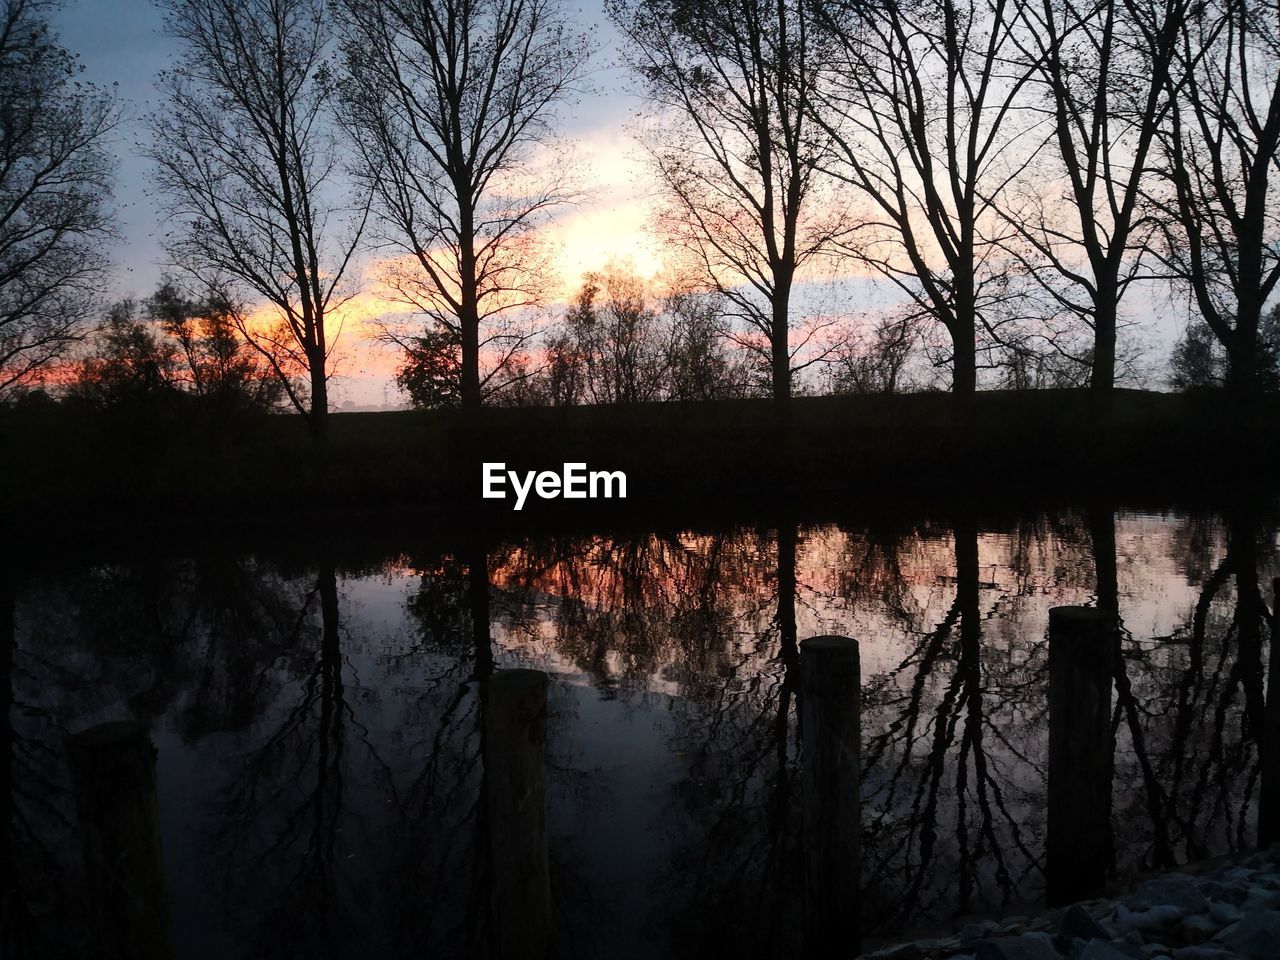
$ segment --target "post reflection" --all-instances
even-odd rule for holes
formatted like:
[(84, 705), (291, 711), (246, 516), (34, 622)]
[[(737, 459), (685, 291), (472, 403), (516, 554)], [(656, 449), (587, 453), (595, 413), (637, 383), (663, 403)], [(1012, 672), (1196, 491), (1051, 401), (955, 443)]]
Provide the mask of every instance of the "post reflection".
[[(857, 637), (860, 649), (857, 796), (856, 830), (828, 843), (858, 921), (821, 935), (873, 948), (904, 930), (945, 929), (959, 918), (1006, 913), (1093, 894), (1102, 880), (1246, 849), (1275, 832), (1276, 662), (1266, 649), (1274, 622), (1260, 586), (1277, 574), (1274, 518), (1259, 504), (1220, 515), (1138, 516), (1107, 505), (1004, 522), (971, 517), (874, 528), (796, 526), (420, 544), (393, 554), (322, 547), (279, 557), (177, 552), (136, 561), (66, 566), (0, 585), (3, 678), (3, 944), (6, 956), (78, 956), (100, 922), (85, 906), (90, 876), (67, 736), (118, 720), (144, 722), (158, 751), (156, 788), (173, 956), (465, 955), (704, 956), (707, 951), (786, 955), (818, 940), (804, 901), (815, 800), (849, 804), (848, 767), (813, 787), (804, 770), (818, 748), (805, 724), (804, 637)], [(485, 689), (492, 679), (528, 667), (547, 673), (543, 778), (546, 881), (516, 886), (495, 812), (501, 758)], [(1084, 606), (1109, 619), (1105, 656), (1061, 659), (1050, 631), (1050, 608)], [(535, 949), (512, 938), (537, 924), (500, 931), (503, 917), (544, 915), (551, 917)], [(1096, 765), (1061, 751), (1063, 727), (1090, 733)], [(1054, 694), (1061, 677), (1097, 691), (1084, 715), (1081, 697)]]

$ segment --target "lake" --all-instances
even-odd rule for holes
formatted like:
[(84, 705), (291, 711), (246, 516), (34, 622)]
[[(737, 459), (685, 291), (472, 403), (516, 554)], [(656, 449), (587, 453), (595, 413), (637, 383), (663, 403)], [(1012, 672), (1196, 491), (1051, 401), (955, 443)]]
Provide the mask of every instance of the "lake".
[(2, 917), (10, 956), (92, 956), (94, 874), (83, 823), (103, 807), (88, 776), (72, 770), (67, 737), (114, 720), (144, 720), (155, 749), (155, 807), (164, 869), (157, 910), (168, 910), (175, 957), (484, 956), (491, 938), (495, 864), (485, 780), (496, 747), (484, 734), (482, 683), (494, 670), (529, 667), (548, 672), (544, 804), (556, 957), (793, 956), (805, 926), (800, 641), (829, 633), (859, 640), (861, 678), (860, 892), (854, 904), (864, 947), (955, 928), (969, 919), (1040, 911), (1057, 867), (1049, 846), (1049, 609), (1080, 604), (1118, 612), (1122, 629), (1102, 668), (1111, 674), (1103, 733), (1112, 749), (1110, 805), (1092, 836), (1067, 839), (1099, 851), (1108, 883), (1256, 845), (1273, 577), (1280, 571), (1273, 509), (1059, 509), (1012, 517), (848, 524), (788, 524), (481, 540), (380, 530), (319, 545), (247, 550), (169, 540), (145, 550), (57, 555), (8, 574), (0, 596), (0, 633), (12, 633), (4, 662), (7, 832), (0, 861), (11, 883)]

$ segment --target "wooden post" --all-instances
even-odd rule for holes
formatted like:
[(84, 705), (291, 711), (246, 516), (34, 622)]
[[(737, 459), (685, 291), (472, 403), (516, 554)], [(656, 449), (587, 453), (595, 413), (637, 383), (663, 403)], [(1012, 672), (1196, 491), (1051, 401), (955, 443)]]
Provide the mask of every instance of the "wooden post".
[(484, 732), (485, 742), (485, 769), (490, 865), (492, 873), (490, 938), (494, 957), (504, 960), (542, 960), (550, 955), (551, 925), (548, 846), (545, 792), (545, 752), (548, 675), (540, 671), (519, 669), (496, 671), (486, 683)]
[(800, 714), (803, 755), (802, 777), (804, 886), (804, 954), (811, 957), (852, 956), (858, 952), (860, 933), (860, 666), (858, 641), (847, 637), (823, 636), (804, 640), (800, 645), (801, 675)]
[(1110, 824), (1114, 739), (1110, 730), (1116, 621), (1112, 613), (1094, 607), (1052, 607), (1049, 616), (1049, 728), (1048, 821), (1046, 872), (1048, 905), (1054, 906), (1070, 903), (1096, 894), (1105, 882), (1112, 858)]
[(98, 939), (94, 955), (105, 960), (165, 960), (171, 956), (168, 904), (164, 877), (156, 780), (156, 753), (146, 723), (125, 721), (100, 725), (68, 738), (67, 755), (74, 782), (87, 876), (89, 907)]
[[(1268, 658), (1268, 674), (1265, 711), (1265, 731), (1263, 736), (1261, 782), (1258, 818), (1258, 838), (1260, 846), (1267, 846), (1280, 840), (1280, 616), (1272, 622)], [(1280, 577), (1273, 580), (1273, 604), (1280, 604)]]

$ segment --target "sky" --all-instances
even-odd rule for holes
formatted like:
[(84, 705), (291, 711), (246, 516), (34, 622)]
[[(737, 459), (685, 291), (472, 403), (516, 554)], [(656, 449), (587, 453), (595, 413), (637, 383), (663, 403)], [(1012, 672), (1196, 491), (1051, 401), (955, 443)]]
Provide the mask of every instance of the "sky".
[[(627, 78), (617, 59), (617, 36), (598, 0), (568, 5), (568, 11), (589, 32), (598, 48), (592, 80), (594, 92), (565, 113), (558, 129), (583, 169), (583, 181), (590, 185), (584, 202), (559, 214), (553, 230), (565, 298), (585, 273), (605, 266), (611, 259), (632, 261), (639, 272), (650, 275), (662, 268), (662, 248), (648, 231), (656, 194), (641, 150), (630, 133), (641, 101), (629, 91)], [(135, 147), (148, 136), (142, 118), (156, 104), (155, 77), (169, 63), (174, 44), (163, 34), (161, 10), (149, 0), (68, 0), (52, 21), (63, 43), (81, 58), (88, 81), (116, 88), (130, 118), (116, 140), (117, 180), (115, 195), (121, 239), (114, 252), (115, 267), (109, 297), (147, 296), (165, 272), (162, 224), (149, 190), (150, 167)], [(390, 382), (395, 356), (371, 348), (348, 334), (332, 392), (336, 402), (367, 406), (398, 405), (401, 401)], [(1182, 324), (1151, 290), (1131, 290), (1128, 306), (1152, 350), (1152, 361), (1161, 360)], [(859, 284), (864, 293), (875, 285)]]
[[(595, 93), (565, 112), (559, 128), (589, 184), (584, 202), (558, 215), (553, 238), (566, 294), (576, 286), (583, 273), (604, 267), (611, 259), (632, 261), (638, 271), (650, 276), (662, 268), (660, 245), (645, 232), (654, 192), (638, 147), (627, 130), (640, 104), (628, 91), (625, 75), (615, 58), (616, 34), (598, 3), (568, 6), (599, 47), (591, 80)], [(87, 81), (115, 87), (130, 118), (113, 145), (118, 169), (114, 201), (121, 238), (115, 249), (112, 288), (105, 292), (110, 299), (148, 296), (166, 271), (162, 222), (149, 188), (150, 166), (136, 148), (148, 135), (142, 118), (156, 105), (155, 78), (170, 62), (174, 43), (164, 35), (161, 10), (149, 0), (68, 0), (52, 21), (62, 43), (80, 58)], [(389, 380), (395, 357), (359, 347), (349, 335), (333, 393), (337, 401), (377, 406), (399, 402)]]

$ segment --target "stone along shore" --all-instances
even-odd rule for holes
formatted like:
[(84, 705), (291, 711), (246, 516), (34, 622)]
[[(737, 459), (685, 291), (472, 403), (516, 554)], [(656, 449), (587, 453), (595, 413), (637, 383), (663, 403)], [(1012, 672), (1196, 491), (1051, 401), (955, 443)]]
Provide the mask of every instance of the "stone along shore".
[(1120, 899), (1088, 900), (1048, 912), (1036, 918), (1017, 917), (968, 924), (952, 936), (900, 944), (863, 954), (864, 960), (1280, 960), (1280, 845), (1239, 862), (1208, 867), (1200, 874), (1172, 873), (1145, 881)]

